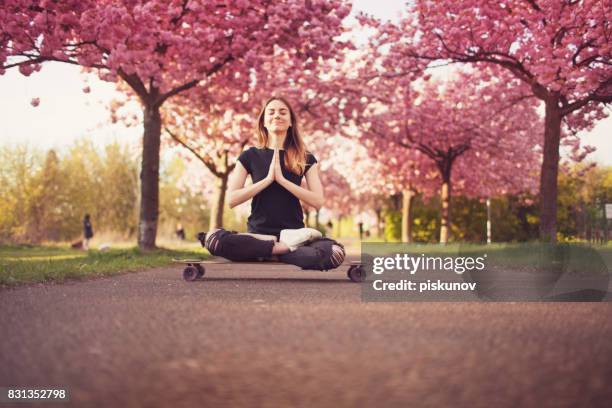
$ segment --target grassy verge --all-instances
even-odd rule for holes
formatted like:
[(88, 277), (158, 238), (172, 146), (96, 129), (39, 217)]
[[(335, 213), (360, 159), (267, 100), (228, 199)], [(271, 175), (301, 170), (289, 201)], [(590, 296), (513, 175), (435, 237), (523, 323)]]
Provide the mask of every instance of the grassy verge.
[(113, 249), (105, 251), (91, 250), (87, 252), (72, 249), (67, 246), (0, 246), (0, 287), (6, 288), (28, 283), (43, 282), (60, 282), (70, 279), (78, 279), (111, 275), (167, 265), (171, 263), (172, 258), (205, 258), (209, 256), (204, 250), (190, 249), (159, 249), (147, 252), (143, 252), (136, 248)]

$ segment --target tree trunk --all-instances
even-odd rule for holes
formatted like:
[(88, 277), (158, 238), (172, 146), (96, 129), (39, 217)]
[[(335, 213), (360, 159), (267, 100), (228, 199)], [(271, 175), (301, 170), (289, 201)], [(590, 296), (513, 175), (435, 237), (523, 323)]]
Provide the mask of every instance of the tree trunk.
[(441, 190), (441, 201), (442, 205), (441, 214), (440, 242), (442, 244), (448, 243), (449, 236), (450, 230), (450, 212), (451, 190), (451, 185), (450, 180), (445, 180), (442, 185)]
[(319, 218), (320, 214), (320, 210), (316, 210), (315, 215), (315, 228), (318, 229), (320, 228)]
[(602, 244), (606, 245), (608, 242), (608, 222), (607, 215), (605, 209), (605, 200), (602, 200), (601, 205), (601, 209), (603, 217), (602, 220), (602, 226), (603, 232), (602, 237), (603, 239)]
[(413, 215), (413, 204), (415, 193), (415, 191), (411, 188), (403, 191), (402, 194), (403, 201), (402, 210), (402, 225), (401, 232), (402, 242), (409, 243), (413, 243), (412, 237)]
[(539, 229), (540, 235), (540, 239), (546, 242), (556, 242), (557, 224), (557, 182), (559, 162), (559, 149), (561, 129), (561, 121), (562, 117), (558, 103), (558, 97), (548, 97), (545, 101), (545, 132), (544, 137), (543, 160), (541, 171), (540, 186), (540, 224)]
[(581, 240), (586, 240), (586, 215), (585, 206), (584, 202), (580, 201), (576, 206), (576, 226), (578, 238)]
[(401, 203), (402, 199), (401, 194), (393, 194), (391, 197), (391, 205), (393, 210), (396, 211), (400, 211), (401, 207)]
[(586, 218), (586, 238), (589, 243), (592, 243), (593, 239), (592, 230), (592, 223), (591, 216), (590, 216), (587, 211)]
[(384, 231), (382, 231), (382, 211), (380, 208), (376, 208), (378, 209), (375, 209), (376, 221), (376, 226), (377, 236), (380, 237), (384, 235)]
[(487, 198), (486, 201), (487, 216), (486, 229), (486, 240), (487, 244), (491, 244), (492, 242), (491, 220), (491, 202), (490, 198)]
[(141, 180), (141, 198), (139, 222), (138, 237), (138, 244), (141, 249), (145, 250), (154, 249), (156, 239), (159, 204), (159, 172), (160, 152), (161, 118), (158, 106), (147, 105), (144, 110), (144, 125), (143, 148), (142, 162), (140, 178)]
[(227, 188), (229, 173), (224, 173), (221, 177), (217, 178), (216, 183), (216, 196), (213, 205), (211, 209), (210, 221), (210, 225), (209, 229), (223, 228), (223, 220), (225, 197)]
[(437, 163), (438, 168), (442, 179), (442, 184), (440, 192), (441, 209), (440, 226), (440, 243), (444, 244), (448, 243), (450, 232), (450, 223), (451, 225), (450, 216), (451, 194), (451, 171), (454, 158), (450, 157), (446, 157), (445, 159)]

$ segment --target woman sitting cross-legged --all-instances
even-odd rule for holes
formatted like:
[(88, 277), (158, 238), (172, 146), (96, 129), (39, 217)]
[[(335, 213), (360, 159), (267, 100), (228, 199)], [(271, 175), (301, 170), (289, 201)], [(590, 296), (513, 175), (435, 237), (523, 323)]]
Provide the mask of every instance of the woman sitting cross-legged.
[[(216, 229), (199, 235), (200, 241), (213, 255), (221, 256), (233, 261), (262, 260), (277, 259), (281, 262), (297, 265), (304, 269), (328, 270), (338, 267), (345, 259), (344, 245), (324, 237), (316, 230), (304, 227), (301, 201), (319, 210), (324, 202), (323, 188), (320, 182), (316, 157), (307, 151), (298, 131), (296, 115), (286, 100), (279, 97), (272, 97), (265, 103), (258, 119), (258, 147), (251, 147), (240, 155), (228, 184), (228, 198), (230, 209), (252, 198), (251, 213), (247, 221), (248, 233), (238, 233), (221, 229)], [(245, 182), (249, 174), (254, 184), (245, 187)], [(306, 181), (307, 188), (300, 187), (303, 177)]]

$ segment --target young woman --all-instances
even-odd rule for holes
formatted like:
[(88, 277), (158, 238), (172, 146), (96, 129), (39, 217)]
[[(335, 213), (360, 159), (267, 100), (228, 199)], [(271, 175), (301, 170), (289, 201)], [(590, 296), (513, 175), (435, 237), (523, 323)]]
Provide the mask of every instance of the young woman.
[[(276, 256), (279, 261), (294, 264), (306, 269), (333, 269), (344, 261), (345, 253), (342, 245), (330, 239), (322, 238), (318, 231), (304, 227), (301, 201), (319, 210), (324, 203), (323, 187), (320, 182), (316, 157), (307, 151), (298, 130), (296, 115), (286, 99), (272, 96), (264, 105), (259, 116), (257, 129), (258, 147), (251, 147), (240, 155), (228, 184), (228, 198), (230, 209), (252, 198), (251, 212), (247, 224), (249, 234), (239, 234), (221, 229), (200, 236), (202, 243), (211, 253), (233, 260), (266, 259)], [(245, 188), (245, 182), (249, 174), (254, 182)], [(300, 186), (304, 178), (306, 182), (306, 188)]]

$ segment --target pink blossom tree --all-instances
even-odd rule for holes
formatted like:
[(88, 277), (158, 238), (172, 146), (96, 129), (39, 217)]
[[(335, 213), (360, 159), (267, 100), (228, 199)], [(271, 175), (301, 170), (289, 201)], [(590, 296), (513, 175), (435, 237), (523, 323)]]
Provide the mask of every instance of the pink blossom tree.
[[(415, 149), (408, 149), (398, 144), (391, 135), (384, 137), (363, 128), (354, 130), (353, 143), (359, 143), (360, 154), (353, 156), (357, 158), (348, 160), (341, 158), (334, 160), (335, 166), (343, 169), (343, 173), (351, 181), (359, 195), (365, 195), (369, 200), (367, 204), (374, 204), (376, 216), (379, 223), (383, 204), (379, 197), (389, 197), (400, 194), (402, 199), (401, 214), (401, 242), (412, 242), (413, 236), (413, 206), (414, 200), (419, 193), (427, 197), (434, 195), (438, 186), (437, 171), (430, 159)], [(368, 113), (364, 113), (364, 118), (359, 121), (363, 124), (367, 122)], [(363, 162), (367, 167), (362, 166)]]
[(214, 196), (211, 200), (210, 229), (223, 227), (223, 216), (228, 179), (236, 164), (236, 159), (251, 137), (253, 131), (252, 116), (230, 108), (221, 110), (218, 104), (202, 102), (206, 104), (206, 110), (201, 106), (188, 104), (185, 97), (176, 101), (182, 104), (169, 104), (164, 108), (163, 113), (166, 120), (166, 133), (171, 137), (172, 141), (187, 149), (189, 153), (202, 163), (214, 177), (215, 181)]
[(349, 13), (351, 7), (343, 0), (289, 0), (278, 2), (259, 0), (234, 0), (222, 3), (199, 0), (158, 0), (123, 2), (111, 0), (73, 0), (58, 2), (43, 0), (9, 0), (4, 2), (0, 14), (0, 74), (15, 66), (25, 75), (40, 70), (44, 61), (58, 61), (77, 65), (97, 71), (103, 80), (124, 81), (137, 96), (143, 108), (143, 150), (141, 176), (141, 203), (138, 239), (139, 247), (146, 249), (155, 247), (159, 201), (159, 155), (162, 124), (160, 108), (170, 98), (197, 86), (207, 87), (218, 82), (230, 87), (248, 86), (250, 71), (260, 66), (260, 56), (273, 54), (279, 48), (286, 49), (295, 59), (315, 62), (320, 58), (332, 57), (344, 45), (334, 39), (343, 30), (341, 22)]
[(349, 216), (365, 210), (369, 210), (377, 196), (392, 192), (391, 186), (385, 183), (385, 178), (382, 172), (382, 166), (368, 155), (364, 147), (353, 140), (337, 135), (321, 132), (317, 132), (314, 136), (313, 145), (319, 156), (320, 162), (320, 174), (325, 191), (326, 203), (325, 208), (339, 218)]
[[(359, 121), (362, 131), (360, 138), (384, 155), (389, 151), (394, 152), (390, 157), (400, 157), (402, 153), (413, 163), (418, 163), (413, 156), (416, 151), (428, 158), (438, 171), (441, 206), (440, 243), (448, 243), (450, 228), (450, 210), (453, 180), (459, 180), (456, 186), (463, 195), (479, 195), (487, 189), (511, 188), (511, 186), (523, 187), (529, 171), (538, 164), (537, 145), (531, 136), (539, 123), (535, 107), (535, 100), (519, 81), (493, 78), (486, 70), (469, 73), (459, 73), (455, 80), (446, 82), (430, 81), (425, 84), (422, 91), (396, 86), (395, 80), (381, 80), (378, 86), (393, 89), (393, 92), (380, 92), (392, 96), (383, 107), (380, 100), (375, 102), (375, 109), (367, 110)], [(492, 174), (504, 174), (498, 177), (489, 176)], [(457, 162), (463, 162), (464, 166), (457, 166)]]
[(378, 26), (380, 30), (375, 43), (390, 45), (386, 67), (394, 74), (418, 71), (430, 63), (434, 65), (446, 61), (465, 63), (484, 63), (494, 65), (510, 73), (529, 87), (545, 106), (543, 158), (540, 175), (540, 238), (549, 241), (556, 241), (557, 180), (559, 161), (559, 149), (563, 127), (580, 130), (593, 128), (595, 122), (606, 116), (603, 106), (612, 102), (612, 33), (610, 27), (610, 2), (595, 0), (573, 1), (543, 0), (511, 0), (500, 2), (473, 0), (469, 2), (444, 2), (428, 0), (418, 0), (409, 4), (406, 17), (397, 25), (391, 23), (383, 24), (364, 17), (363, 20)]

